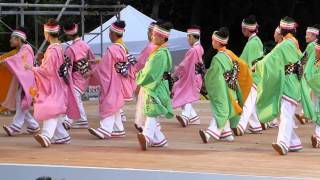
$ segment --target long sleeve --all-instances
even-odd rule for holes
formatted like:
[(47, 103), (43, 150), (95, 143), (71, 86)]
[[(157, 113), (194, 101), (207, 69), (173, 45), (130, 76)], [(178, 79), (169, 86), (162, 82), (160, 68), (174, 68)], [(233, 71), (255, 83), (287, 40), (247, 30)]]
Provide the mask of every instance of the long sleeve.
[(138, 85), (143, 86), (147, 86), (152, 83), (154, 83), (158, 84), (161, 80), (165, 71), (165, 61), (166, 56), (165, 52), (160, 51), (156, 53), (154, 58), (146, 63), (145, 67), (138, 73), (136, 81)]
[(175, 75), (180, 76), (181, 74), (185, 74), (190, 69), (188, 68), (194, 64), (191, 63), (196, 62), (192, 60), (196, 58), (197, 58), (196, 55), (195, 50), (191, 49), (189, 49), (186, 54), (184, 58), (178, 66), (176, 66), (175, 71)]

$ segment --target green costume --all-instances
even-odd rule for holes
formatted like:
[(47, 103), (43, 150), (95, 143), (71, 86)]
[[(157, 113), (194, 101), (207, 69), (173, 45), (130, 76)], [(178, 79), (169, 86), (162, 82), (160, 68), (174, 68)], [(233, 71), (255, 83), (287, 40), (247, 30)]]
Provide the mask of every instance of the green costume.
[(243, 59), (249, 66), (251, 69), (253, 61), (258, 59), (262, 57), (263, 57), (264, 54), (263, 49), (263, 45), (260, 39), (257, 35), (252, 35), (254, 36), (250, 37), (243, 50), (242, 54), (240, 55), (240, 59)]
[(144, 114), (149, 117), (155, 117), (163, 115), (167, 118), (173, 118), (173, 113), (170, 96), (169, 86), (168, 81), (163, 79), (163, 74), (166, 72), (170, 72), (172, 68), (172, 59), (169, 50), (166, 48), (160, 48), (151, 54), (144, 68), (137, 74), (137, 78), (136, 80), (137, 84), (143, 88), (145, 94), (144, 101)]
[(307, 47), (305, 51), (306, 55), (307, 53), (307, 61), (305, 65), (305, 69), (304, 71), (306, 75), (306, 78), (309, 79), (312, 74), (312, 70), (315, 68), (313, 68), (315, 61), (315, 42), (310, 42), (307, 46)]
[(299, 61), (302, 55), (298, 47), (296, 39), (289, 33), (280, 44), (279, 44), (257, 64), (257, 71), (256, 71), (261, 79), (257, 87), (258, 94), (257, 95), (257, 101), (256, 106), (259, 119), (262, 123), (265, 123), (272, 120), (278, 116), (280, 112), (280, 104), (282, 96), (287, 96), (291, 98), (296, 101), (301, 101), (302, 106), (305, 113), (311, 116), (312, 112), (312, 108), (310, 96), (306, 86), (302, 86), (298, 78), (297, 74), (285, 74), (285, 65), (293, 64)]
[(308, 83), (313, 92), (316, 97), (316, 100), (314, 102), (314, 108), (315, 118), (312, 120), (318, 125), (320, 125), (320, 67), (319, 65), (316, 67), (314, 67), (314, 72), (310, 78), (309, 80), (308, 78)]
[(230, 125), (232, 128), (237, 126), (239, 114), (236, 110), (233, 102), (241, 101), (242, 98), (239, 86), (234, 90), (228, 87), (224, 75), (225, 72), (233, 69), (233, 62), (231, 58), (223, 51), (219, 51), (212, 59), (210, 67), (207, 71), (205, 78), (205, 83), (211, 105), (211, 109), (213, 113), (214, 118), (216, 119), (218, 128), (223, 128), (228, 120), (230, 120)]
[[(263, 49), (263, 45), (259, 37), (255, 34), (252, 36), (251, 36), (246, 44), (240, 57), (240, 59), (242, 59), (247, 63), (250, 68), (252, 67), (252, 63), (263, 57), (264, 53)], [(253, 73), (253, 77), (255, 85), (256, 84), (258, 84), (259, 80), (258, 75), (257, 77), (256, 73)]]

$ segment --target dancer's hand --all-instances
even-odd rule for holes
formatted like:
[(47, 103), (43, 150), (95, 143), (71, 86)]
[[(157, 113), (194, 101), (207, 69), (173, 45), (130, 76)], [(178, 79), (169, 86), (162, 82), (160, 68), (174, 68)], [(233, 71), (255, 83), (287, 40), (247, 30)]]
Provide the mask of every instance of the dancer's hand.
[(25, 65), (24, 63), (24, 66), (25, 70), (31, 70), (32, 68), (32, 66), (31, 65), (26, 63)]

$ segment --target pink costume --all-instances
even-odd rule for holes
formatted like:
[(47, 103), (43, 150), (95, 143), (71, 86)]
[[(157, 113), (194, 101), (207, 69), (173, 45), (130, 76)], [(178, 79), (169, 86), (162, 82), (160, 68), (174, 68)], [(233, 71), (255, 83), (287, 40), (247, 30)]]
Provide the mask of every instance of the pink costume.
[(60, 44), (56, 43), (50, 45), (44, 54), (44, 58), (40, 67), (33, 67), (32, 70), (34, 73), (36, 81), (37, 96), (35, 97), (34, 110), (34, 115), (36, 119), (40, 121), (49, 119), (56, 118), (62, 115), (66, 115), (73, 119), (80, 119), (80, 114), (73, 90), (73, 85), (71, 77), (69, 75), (69, 85), (67, 85), (61, 77), (59, 77), (58, 71), (60, 67), (64, 62), (64, 57), (63, 50)]
[(137, 64), (135, 64), (134, 68), (136, 73), (140, 71), (144, 66), (151, 53), (152, 53), (157, 46), (151, 42), (149, 42), (147, 46), (143, 49), (137, 59)]
[(93, 76), (101, 87), (101, 91), (99, 99), (99, 111), (101, 120), (100, 123), (100, 128), (95, 129), (91, 128), (89, 130), (90, 133), (97, 137), (101, 139), (108, 139), (112, 137), (121, 137), (125, 136), (125, 131), (121, 119), (120, 109), (124, 106), (125, 100), (132, 98), (133, 91), (130, 79), (132, 72), (129, 71), (128, 77), (124, 77), (116, 71), (115, 66), (116, 63), (127, 63), (127, 52), (123, 45), (118, 43), (114, 43), (108, 47), (100, 62), (94, 70)]
[[(95, 59), (95, 56), (92, 51), (88, 44), (79, 38), (76, 38), (73, 43), (66, 49), (65, 54), (67, 56), (70, 58), (73, 64), (78, 61), (85, 58), (89, 60), (91, 60)], [(72, 73), (72, 77), (74, 84), (75, 87), (82, 93), (83, 93), (86, 91), (88, 84), (88, 79), (83, 77), (78, 71), (76, 71)]]
[(30, 71), (25, 70), (24, 64), (28, 64), (32, 65), (34, 58), (34, 54), (32, 49), (30, 45), (24, 44), (20, 49), (18, 53), (4, 60), (8, 67), (12, 72), (15, 76), (18, 81), (11, 81), (16, 83), (18, 88), (14, 89), (13, 91), (17, 92), (15, 99), (16, 99), (16, 113), (10, 126), (3, 126), (8, 135), (14, 135), (20, 132), (22, 127), (25, 122), (27, 123), (27, 132), (32, 133), (39, 131), (39, 124), (34, 119), (29, 111), (32, 105), (32, 97), (29, 92), (29, 89), (35, 85), (34, 74)]
[(21, 48), (17, 54), (8, 58), (5, 60), (9, 68), (13, 73), (18, 80), (23, 90), (23, 95), (21, 98), (21, 108), (22, 110), (26, 110), (30, 108), (32, 103), (32, 98), (29, 92), (30, 87), (33, 87), (35, 83), (33, 73), (29, 71), (26, 71), (23, 67), (25, 63), (32, 65), (33, 65), (34, 55), (33, 51), (30, 45), (26, 44), (21, 47)]
[(200, 120), (192, 106), (191, 103), (200, 100), (200, 91), (202, 84), (202, 78), (200, 74), (196, 74), (195, 67), (197, 63), (202, 63), (202, 57), (204, 52), (202, 47), (200, 43), (196, 42), (187, 52), (183, 60), (175, 69), (174, 75), (178, 77), (178, 81), (174, 85), (172, 90), (173, 96), (172, 102), (173, 108), (177, 108), (182, 107), (182, 111), (181, 116), (177, 116), (177, 118), (182, 125), (185, 126), (189, 124), (200, 124)]
[(173, 106), (173, 108), (178, 108), (188, 103), (191, 103), (195, 101), (199, 100), (199, 95), (200, 89), (202, 85), (202, 78), (200, 74), (196, 74), (195, 69), (195, 65), (198, 63), (202, 63), (202, 57), (204, 52), (202, 47), (199, 43), (195, 43), (187, 52), (184, 58), (180, 64), (175, 68), (175, 72), (173, 73), (180, 79), (174, 84), (173, 89), (173, 94), (174, 94), (172, 102)]
[[(89, 82), (89, 78), (84, 77), (77, 69), (73, 69), (72, 74), (72, 78), (74, 85), (74, 87), (80, 112), (81, 117), (72, 127), (73, 120), (68, 118), (65, 119), (64, 126), (68, 129), (72, 128), (70, 127), (77, 128), (88, 128), (88, 122), (84, 107), (82, 101), (82, 95), (86, 90), (88, 86)], [(78, 38), (73, 41), (73, 43), (66, 49), (65, 54), (67, 56), (71, 59), (73, 66), (74, 67), (77, 62), (82, 62), (80, 61), (84, 59), (88, 60), (92, 60), (96, 59), (89, 45), (79, 38)]]

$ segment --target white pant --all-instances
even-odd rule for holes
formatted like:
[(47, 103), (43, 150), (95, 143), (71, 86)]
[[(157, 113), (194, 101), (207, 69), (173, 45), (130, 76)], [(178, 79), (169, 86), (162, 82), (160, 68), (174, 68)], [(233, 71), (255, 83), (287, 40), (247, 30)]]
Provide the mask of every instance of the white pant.
[(137, 100), (136, 110), (135, 117), (135, 124), (139, 127), (143, 127), (145, 123), (146, 119), (146, 118), (144, 114), (144, 91), (142, 87), (141, 87), (139, 91), (139, 92)]
[(262, 130), (260, 122), (258, 119), (256, 111), (256, 106), (257, 92), (255, 87), (253, 86), (250, 91), (249, 95), (243, 107), (243, 111), (240, 117), (238, 128), (239, 126), (244, 133), (247, 128), (248, 124), (249, 124), (250, 129), (251, 129), (254, 131)]
[(226, 122), (224, 127), (222, 128), (218, 128), (216, 120), (213, 116), (210, 122), (209, 126), (206, 132), (212, 136), (214, 138), (218, 140), (221, 138), (227, 137), (231, 135), (232, 135), (232, 131), (230, 127), (230, 123), (229, 120)]
[(120, 137), (125, 135), (124, 127), (121, 119), (120, 110), (119, 111), (108, 117), (107, 117), (100, 121), (100, 128), (96, 129), (106, 137), (104, 138), (116, 137)]
[[(317, 97), (313, 95), (312, 97), (312, 101), (314, 105), (315, 109), (316, 114), (317, 113), (318, 112), (320, 112), (320, 99)], [(315, 127), (315, 134), (318, 139), (320, 139), (320, 126), (316, 124)], [(316, 115), (316, 116), (320, 116), (317, 114)]]
[(64, 127), (63, 127), (62, 123), (64, 120), (64, 116), (59, 116), (61, 117), (54, 118), (47, 120), (46, 119), (43, 123), (42, 133), (41, 134), (48, 138), (50, 140), (53, 138), (55, 142), (57, 142), (61, 143), (65, 141), (70, 140), (70, 137), (68, 133)]
[(193, 123), (200, 124), (200, 119), (197, 114), (195, 110), (193, 108), (191, 103), (188, 103), (183, 106), (182, 105), (182, 110), (181, 114), (183, 117), (184, 118), (188, 120), (188, 123)]
[(145, 135), (149, 144), (149, 145), (154, 146), (161, 146), (167, 143), (167, 140), (163, 133), (162, 134), (161, 129), (159, 121), (159, 117), (147, 117), (146, 120), (145, 125), (143, 131), (143, 135)]
[(39, 128), (39, 124), (38, 123), (33, 117), (31, 113), (27, 110), (23, 111), (21, 108), (21, 100), (22, 88), (23, 87), (19, 86), (17, 91), (16, 98), (16, 113), (10, 126), (13, 129), (18, 132), (20, 132), (25, 122), (27, 123), (27, 130), (31, 130), (31, 131), (35, 130)]
[(318, 125), (316, 125), (315, 130), (315, 134), (318, 139), (320, 139), (320, 126)]
[[(88, 123), (87, 117), (86, 114), (82, 100), (82, 94), (79, 89), (75, 87), (74, 90), (76, 95), (76, 99), (80, 113), (80, 119), (76, 121), (76, 124), (81, 125), (87, 125)], [(74, 120), (71, 119), (66, 116), (66, 119), (65, 119), (71, 126)]]
[(287, 150), (301, 149), (302, 145), (300, 140), (298, 136), (295, 132), (294, 129), (296, 126), (294, 119), (294, 115), (296, 110), (297, 104), (295, 101), (287, 97), (285, 97), (281, 99), (281, 108), (280, 121), (278, 135), (277, 139), (277, 143), (282, 145), (286, 147)]

